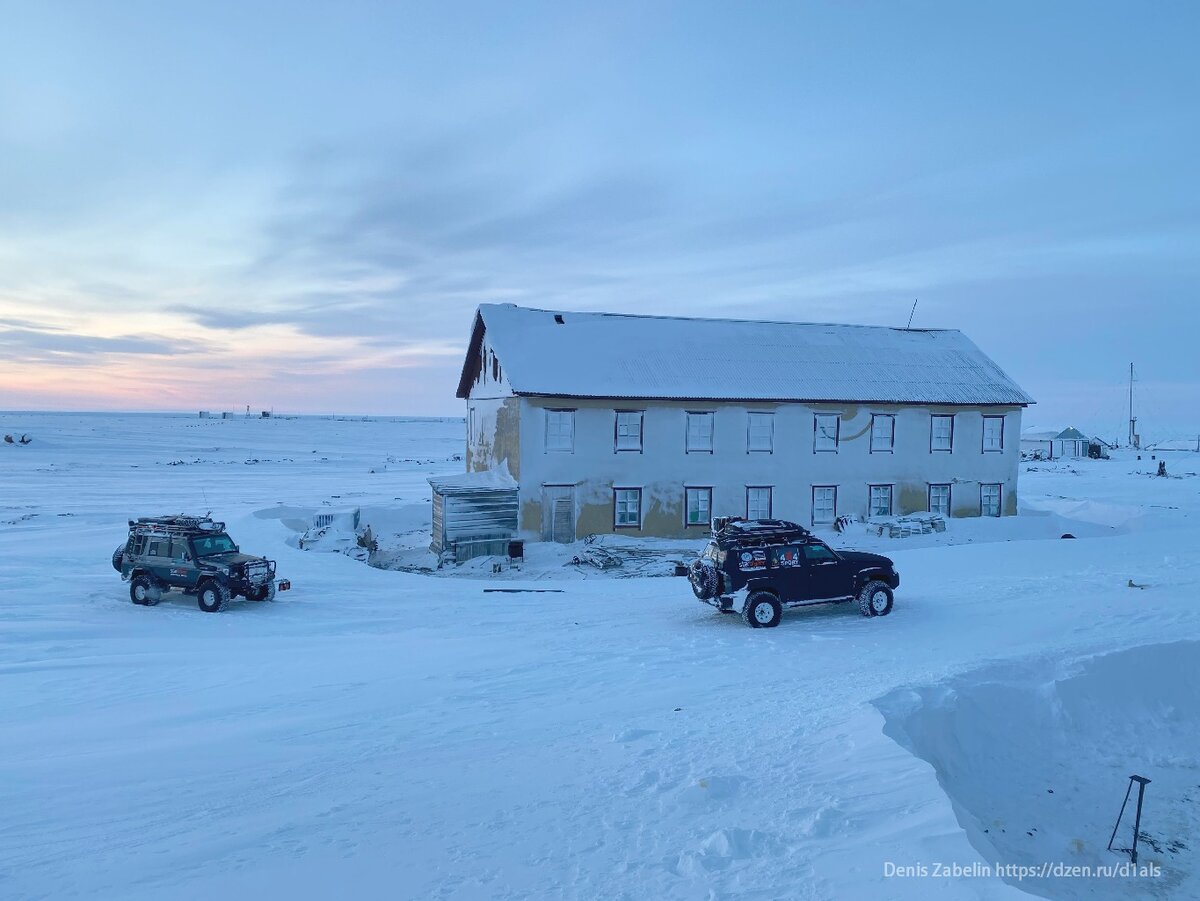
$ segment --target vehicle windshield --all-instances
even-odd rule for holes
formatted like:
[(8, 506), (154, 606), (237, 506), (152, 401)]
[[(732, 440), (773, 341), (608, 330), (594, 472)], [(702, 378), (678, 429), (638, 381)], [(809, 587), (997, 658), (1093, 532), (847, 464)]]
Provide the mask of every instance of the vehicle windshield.
[(227, 534), (219, 533), (212, 535), (192, 538), (192, 542), (197, 556), (203, 557), (235, 552), (237, 551), (237, 546)]

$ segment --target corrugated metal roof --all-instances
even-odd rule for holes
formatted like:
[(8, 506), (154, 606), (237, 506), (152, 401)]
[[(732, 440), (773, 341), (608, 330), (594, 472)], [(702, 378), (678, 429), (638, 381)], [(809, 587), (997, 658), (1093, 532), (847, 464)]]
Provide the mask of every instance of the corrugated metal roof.
[(482, 326), (516, 394), (609, 398), (826, 401), (943, 404), (1031, 404), (1034, 400), (958, 330), (911, 330), (869, 326), (660, 317), (528, 309), (509, 304), (481, 305), (458, 395), (465, 396)]

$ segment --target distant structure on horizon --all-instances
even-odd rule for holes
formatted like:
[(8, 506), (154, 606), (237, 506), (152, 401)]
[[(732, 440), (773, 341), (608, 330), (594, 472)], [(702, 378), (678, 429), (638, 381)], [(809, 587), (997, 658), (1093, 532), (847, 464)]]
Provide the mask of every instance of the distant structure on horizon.
[(466, 469), (483, 474), (470, 489), (505, 493), (491, 508), (517, 512), (483, 519), (469, 528), (498, 536), (507, 528), (522, 539), (570, 542), (593, 532), (677, 538), (704, 535), (715, 515), (789, 519), (814, 527), (830, 526), (844, 513), (866, 518), (930, 511), (953, 517), (996, 516), (1016, 514), (1022, 410), (1035, 401), (960, 331), (686, 318), (539, 310), (502, 304), (478, 307), (456, 395), (467, 405)]

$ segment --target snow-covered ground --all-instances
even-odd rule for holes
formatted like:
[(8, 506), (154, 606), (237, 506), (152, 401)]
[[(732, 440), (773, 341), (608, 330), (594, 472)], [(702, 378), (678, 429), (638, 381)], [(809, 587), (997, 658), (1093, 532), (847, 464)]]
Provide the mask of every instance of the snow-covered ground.
[[(890, 554), (903, 576), (893, 615), (870, 621), (846, 606), (789, 612), (777, 630), (753, 630), (694, 601), (682, 578), (622, 578), (562, 565), (569, 550), (533, 548), (523, 571), (493, 575), (482, 565), (460, 578), (375, 569), (342, 555), (300, 551), (292, 512), (349, 506), (390, 511), (384, 532), (423, 543), (429, 475), (460, 470), (461, 420), (202, 420), (185, 417), (0, 414), (0, 432), (32, 435), (32, 444), (0, 447), (0, 897), (205, 898), (820, 898), (1195, 897), (1200, 894), (1196, 803), (1200, 798), (1200, 694), (1200, 476), (1200, 455), (1165, 453), (1170, 478), (1153, 478), (1157, 460), (1118, 459), (1023, 465), (1019, 518), (952, 522), (947, 533), (891, 540), (856, 532), (828, 538)], [(245, 548), (274, 557), (295, 587), (270, 606), (243, 603), (211, 616), (180, 596), (152, 608), (134, 606), (108, 561), (130, 515), (213, 510)], [(1156, 877), (1006, 879), (983, 874), (983, 867), (1120, 864), (1124, 858), (1104, 850), (1131, 772), (1149, 777), (1139, 863), (1160, 867)], [(491, 592), (492, 587), (557, 589), (535, 593)], [(939, 863), (969, 875), (936, 876)], [(1116, 845), (1129, 845), (1129, 814)]]

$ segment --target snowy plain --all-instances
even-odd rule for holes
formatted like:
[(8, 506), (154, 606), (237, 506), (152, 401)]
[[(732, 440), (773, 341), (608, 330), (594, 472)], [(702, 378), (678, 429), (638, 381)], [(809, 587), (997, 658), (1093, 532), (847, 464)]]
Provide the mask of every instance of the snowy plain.
[[(0, 445), (0, 898), (839, 898), (1200, 897), (1196, 802), (1200, 797), (1200, 608), (1200, 455), (1165, 453), (1170, 478), (1154, 478), (1156, 462), (1121, 452), (1114, 460), (1022, 465), (1020, 517), (952, 522), (947, 533), (903, 539), (827, 535), (893, 556), (903, 579), (892, 616), (867, 620), (845, 605), (790, 612), (775, 630), (754, 630), (695, 601), (682, 578), (613, 578), (572, 568), (534, 548), (527, 569), (493, 578), (480, 566), (459, 577), (379, 570), (341, 555), (298, 550), (286, 511), (351, 505), (394, 510), (398, 532), (417, 537), (427, 521), (428, 477), (461, 471), (462, 420), (198, 419), (187, 416), (0, 414), (0, 432), (31, 435), (29, 446)], [(108, 561), (131, 516), (212, 510), (245, 549), (275, 558), (295, 587), (273, 604), (238, 603), (216, 616), (178, 595), (152, 609), (135, 606)], [(1139, 861), (1161, 867), (1157, 877), (1021, 879), (978, 874), (980, 865), (1121, 864), (1104, 849), (1131, 772), (1150, 776)], [(903, 868), (976, 867), (972, 876), (888, 875)], [(489, 593), (495, 585), (562, 589), (536, 593)]]

